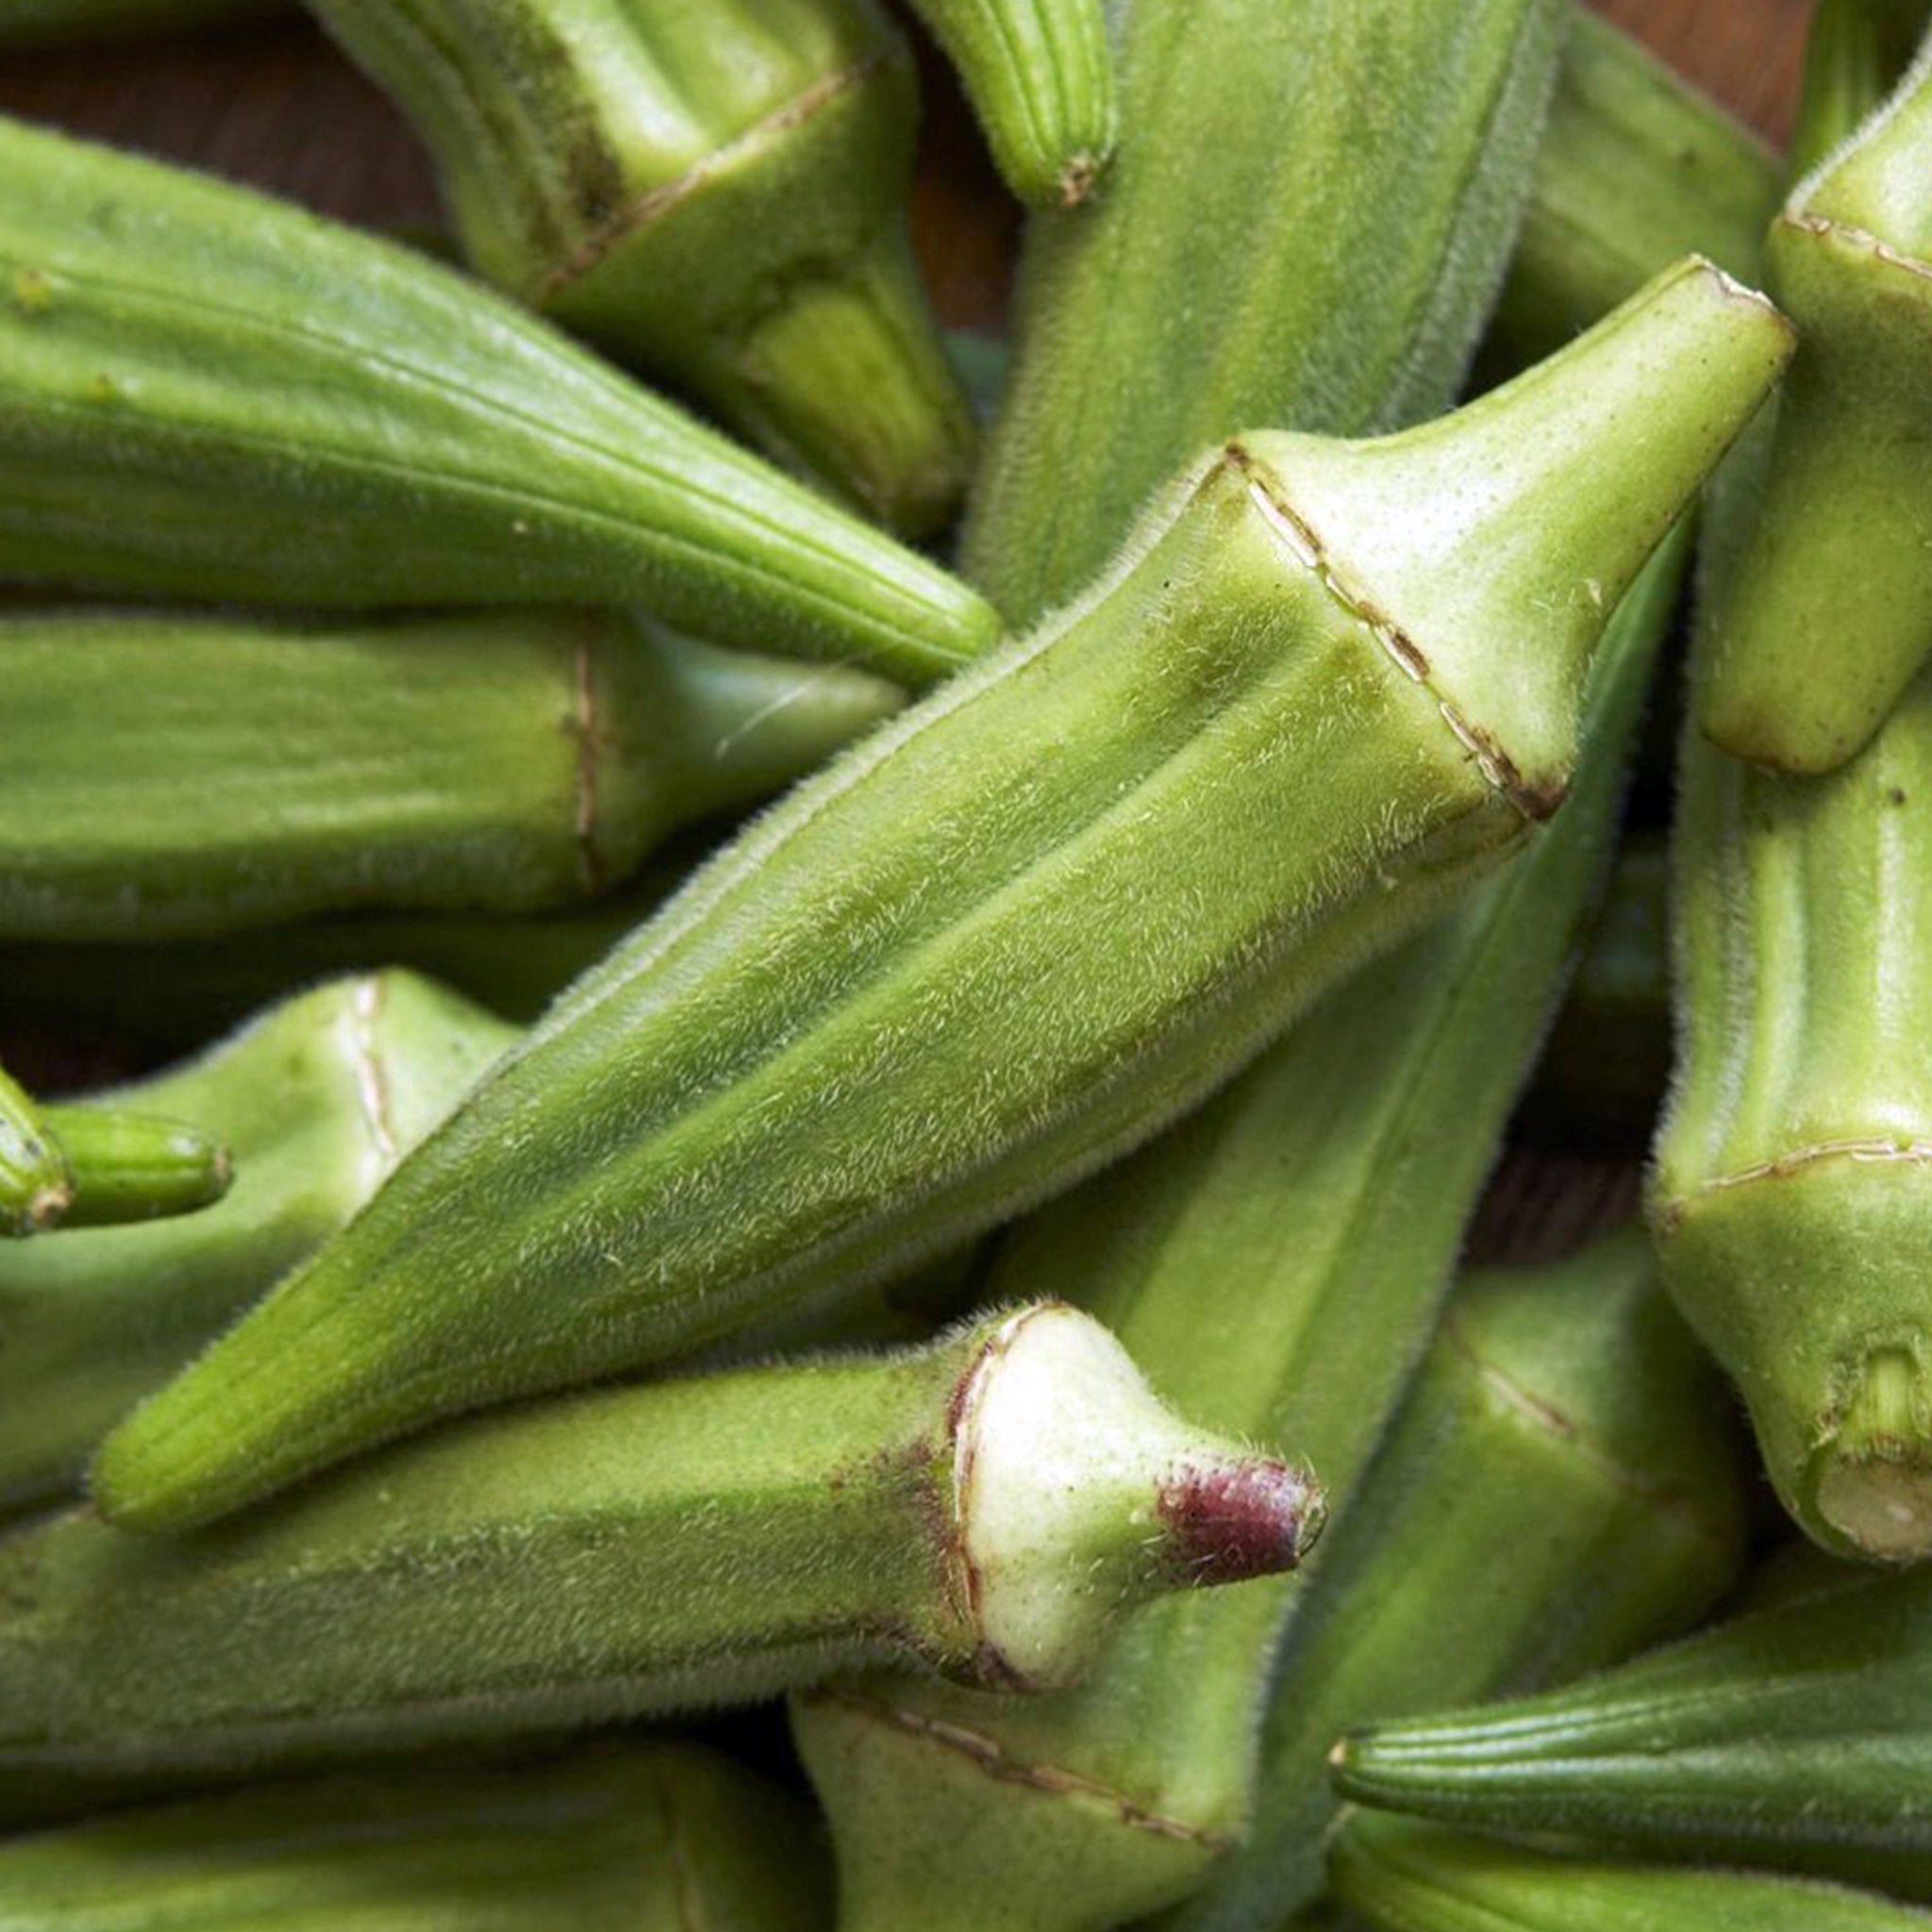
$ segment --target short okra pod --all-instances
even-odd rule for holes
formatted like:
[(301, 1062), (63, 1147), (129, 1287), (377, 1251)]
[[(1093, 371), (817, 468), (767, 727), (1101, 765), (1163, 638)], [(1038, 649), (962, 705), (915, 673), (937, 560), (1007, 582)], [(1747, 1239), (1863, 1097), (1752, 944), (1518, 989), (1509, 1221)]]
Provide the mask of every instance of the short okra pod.
[(1720, 1926), (1751, 1932), (1932, 1932), (1932, 1917), (1875, 1893), (1731, 1870), (1667, 1868), (1588, 1861), (1359, 1812), (1345, 1822), (1329, 1854), (1335, 1886), (1343, 1905), (1375, 1932), (1711, 1932)]
[(5, 1070), (0, 1068), (0, 1234), (11, 1237), (31, 1235), (59, 1223), (73, 1203), (74, 1173), (58, 1139), (48, 1131), (42, 1109)]
[(613, 1739), (480, 1772), (409, 1768), (283, 1782), (249, 1791), (188, 1800), (0, 1843), (0, 1932), (341, 1932), (349, 1924), (396, 1932), (636, 1932), (698, 1924), (726, 1932), (819, 1932), (829, 1907), (827, 1876), (808, 1809), (794, 1796), (706, 1747), (677, 1741)]
[(697, 398), (766, 450), (916, 535), (944, 524), (962, 491), (971, 456), (972, 424), (922, 291), (905, 231), (917, 103), (909, 50), (872, 0), (710, 0), (696, 8), (610, 0), (311, 0), (311, 8), (349, 53), (395, 98), (433, 152), (463, 252), (485, 277), (612, 355)]
[(790, 1363), (604, 1390), (470, 1419), (412, 1438), (248, 1517), (182, 1540), (134, 1536), (76, 1513), (0, 1543), (0, 1774), (104, 1774), (302, 1759), (759, 1698), (843, 1664), (897, 1657), (1009, 1690), (1059, 1685), (1078, 1676), (1119, 1617), (1159, 1592), (1264, 1574), (1294, 1565), (1321, 1524), (1321, 1497), (1304, 1474), (1186, 1425), (1161, 1406), (1103, 1327), (1061, 1304), (988, 1316), (925, 1347), (892, 1355)]
[(1139, 1142), (1218, 1084), (1364, 954), (1389, 946), (1529, 839), (1569, 787), (1588, 665), (1619, 596), (1774, 378), (1787, 350), (1776, 312), (1704, 264), (1685, 263), (1566, 353), (1450, 419), (1360, 444), (1257, 432), (1198, 463), (1091, 595), (879, 730), (788, 798), (570, 992), (340, 1238), (108, 1441), (94, 1493), (115, 1519), (161, 1528), (210, 1518), (431, 1416), (690, 1353), (741, 1328), (829, 1302), (966, 1237)]
[(861, 662), (913, 682), (941, 676), (991, 641), (999, 621), (964, 585), (630, 382), (541, 322), (443, 266), (243, 190), (12, 123), (0, 123), (0, 174), (26, 185), (0, 217), (0, 575), (152, 593), (329, 608), (491, 603), (645, 605), (665, 620), (725, 643)]
[(914, 8), (958, 70), (1004, 180), (1024, 201), (1070, 208), (1085, 199), (1112, 151), (1117, 121), (1113, 65), (1102, 0), (913, 0)]
[(1932, 505), (1924, 487), (1924, 452), (1932, 423), (1932, 48), (1926, 51), (1884, 107), (1793, 192), (1766, 243), (1767, 284), (1796, 323), (1801, 342), (1781, 398), (1755, 526), (1724, 608), (1713, 620), (1709, 672), (1697, 695), (1697, 720), (1708, 738), (1734, 756), (1794, 774), (1831, 772), (1869, 741), (1932, 650)]
[[(990, 1289), (1021, 1298), (1064, 1282), (1124, 1342), (1172, 1403), (1217, 1426), (1267, 1441), (1286, 1428), (1319, 1469), (1339, 1519), (1402, 1397), (1571, 951), (1576, 921), (1600, 871), (1621, 791), (1623, 757), (1674, 601), (1686, 545), (1674, 540), (1624, 601), (1592, 678), (1586, 754), (1576, 785), (1548, 836), (1448, 917), (1335, 989), (1219, 1098), (1140, 1152), (1030, 1218), (1004, 1240)], [(1148, 1607), (1109, 1643), (1083, 1687), (1042, 1699), (1000, 1701), (904, 1674), (829, 1683), (793, 1700), (792, 1729), (827, 1809), (839, 1859), (841, 1932), (1091, 1928), (1144, 1917), (1212, 1880), (1253, 1808), (1260, 1717), (1282, 1629), (1308, 1587), (1301, 1580)], [(979, 1766), (993, 1758), (1034, 1774), (987, 1778)]]
[(204, 936), (324, 912), (374, 908), (525, 912), (595, 894), (629, 874), (674, 825), (741, 807), (816, 763), (904, 702), (898, 688), (857, 671), (724, 651), (611, 612), (544, 612), (290, 624), (196, 614), (0, 613), (0, 667), (12, 735), (0, 786), (0, 932), (9, 939), (130, 941)]
[(1652, 1856), (1705, 1858), (1838, 1875), (1918, 1898), (1932, 1898), (1932, 1571), (1900, 1574), (1846, 1573), (1842, 1583), (1809, 1585), (1674, 1645), (1565, 1689), (1504, 1704), (1379, 1725), (1348, 1739), (1337, 1757), (1337, 1785), (1348, 1799), (1486, 1829), (1573, 1833)]
[[(454, 995), (403, 972), (387, 972), (318, 988), (297, 997), (183, 1066), (105, 1097), (112, 1106), (198, 1121), (231, 1149), (238, 1172), (225, 1199), (196, 1214), (154, 1224), (77, 1230), (0, 1254), (0, 1508), (3, 1516), (74, 1493), (84, 1463), (107, 1430), (138, 1400), (164, 1382), (287, 1270), (351, 1217), (402, 1156), (516, 1035), (513, 1029)], [(120, 1133), (119, 1111), (74, 1106), (57, 1115), (71, 1137), (96, 1121)]]

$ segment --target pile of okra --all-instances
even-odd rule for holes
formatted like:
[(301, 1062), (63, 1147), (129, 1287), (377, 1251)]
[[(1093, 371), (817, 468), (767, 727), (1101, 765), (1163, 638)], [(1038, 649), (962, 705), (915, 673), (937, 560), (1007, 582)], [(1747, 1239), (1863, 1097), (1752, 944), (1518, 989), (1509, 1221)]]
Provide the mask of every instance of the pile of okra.
[[(1905, 1932), (1932, 1923), (1932, 0), (1816, 0), (1790, 150), (1775, 153), (1607, 21), (1569, 0), (305, 0), (434, 164), (441, 225), (378, 235), (161, 158), (0, 118), (0, 1932)], [(958, 90), (1023, 237), (1008, 329), (941, 328), (908, 237), (922, 89)], [(1610, 1148), (1643, 1177), (1579, 1248), (1484, 1266), (1476, 1219), (1507, 1147)], [(264, 33), (324, 59), (293, 0), (0, 0), (0, 64), (30, 46)]]

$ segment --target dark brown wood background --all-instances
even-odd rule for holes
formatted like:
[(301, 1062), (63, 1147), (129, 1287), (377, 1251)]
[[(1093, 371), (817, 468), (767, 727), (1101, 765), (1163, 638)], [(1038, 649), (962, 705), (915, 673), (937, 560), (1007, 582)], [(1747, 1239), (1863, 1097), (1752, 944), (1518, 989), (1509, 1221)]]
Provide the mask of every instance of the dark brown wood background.
[[(0, 108), (262, 186), (343, 219), (393, 228), (435, 227), (440, 217), (427, 161), (396, 114), (310, 25), (295, 17), (166, 42), (6, 56), (0, 62)], [(936, 59), (926, 60), (926, 117), (914, 213), (915, 236), (941, 318), (955, 325), (995, 326), (1003, 317), (1017, 216), (988, 168), (968, 117)], [(1812, 0), (1591, 0), (1775, 143), (1787, 139), (1795, 104), (1802, 41)], [(1631, 1209), (1639, 1170), (1635, 1156), (1580, 1156), (1541, 1148), (1513, 1151), (1495, 1177), (1474, 1238), (1480, 1256), (1556, 1253)], [(125, 1070), (94, 1042), (35, 1042), (18, 1069), (30, 1082), (58, 1067), (73, 1081)]]

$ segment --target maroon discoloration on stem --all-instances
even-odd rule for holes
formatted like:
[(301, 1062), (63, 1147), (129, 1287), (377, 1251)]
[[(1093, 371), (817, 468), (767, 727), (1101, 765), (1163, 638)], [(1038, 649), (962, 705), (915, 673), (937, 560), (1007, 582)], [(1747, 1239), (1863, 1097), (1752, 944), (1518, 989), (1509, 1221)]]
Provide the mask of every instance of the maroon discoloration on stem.
[(1257, 1457), (1240, 1462), (1179, 1467), (1162, 1484), (1157, 1505), (1158, 1518), (1169, 1533), (1172, 1560), (1186, 1580), (1202, 1586), (1236, 1582), (1293, 1569), (1315, 1541), (1326, 1515), (1321, 1494), (1305, 1472)]

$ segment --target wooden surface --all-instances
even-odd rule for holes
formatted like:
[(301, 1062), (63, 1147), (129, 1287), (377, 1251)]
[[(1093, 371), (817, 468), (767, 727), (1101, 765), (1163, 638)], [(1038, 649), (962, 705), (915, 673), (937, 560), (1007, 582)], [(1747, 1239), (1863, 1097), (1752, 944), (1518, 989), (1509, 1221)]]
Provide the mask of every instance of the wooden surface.
[[(340, 219), (408, 231), (440, 225), (433, 179), (424, 156), (388, 103), (349, 67), (316, 29), (292, 14), (290, 20), (148, 45), (11, 55), (0, 59), (0, 108), (274, 190)], [(942, 319), (956, 325), (995, 326), (1003, 315), (1017, 215), (991, 175), (969, 120), (938, 63), (924, 53), (927, 113), (914, 211), (915, 239)], [(1789, 134), (1809, 0), (1595, 0), (1596, 5), (1777, 143)], [(1634, 1206), (1639, 1170), (1635, 1158), (1593, 1158), (1523, 1147), (1507, 1156), (1491, 1189), (1473, 1241), (1478, 1257), (1557, 1255)], [(123, 1071), (98, 1042), (59, 1041), (51, 1059), (15, 1039), (25, 1077), (58, 1067), (74, 1085)]]

